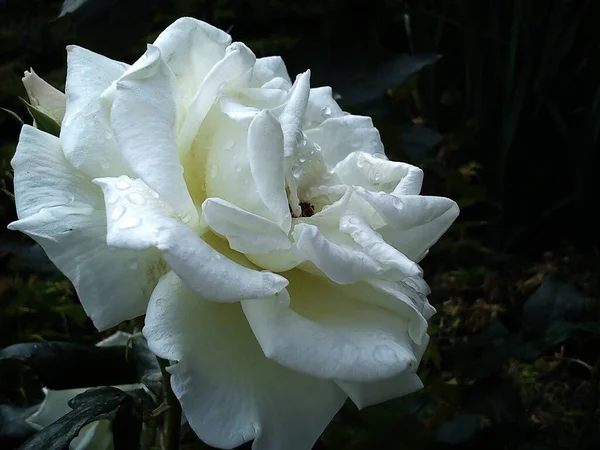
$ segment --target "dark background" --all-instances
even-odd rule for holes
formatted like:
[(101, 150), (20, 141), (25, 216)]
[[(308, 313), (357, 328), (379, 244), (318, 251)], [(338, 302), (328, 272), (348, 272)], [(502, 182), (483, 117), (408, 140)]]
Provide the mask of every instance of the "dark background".
[[(187, 14), (229, 31), (235, 40), (244, 41), (259, 56), (282, 54), (291, 76), (310, 67), (313, 86), (332, 85), (346, 111), (373, 116), (391, 159), (413, 162), (426, 170), (424, 193), (451, 197), (461, 205), (461, 217), (422, 263), (433, 291), (430, 300), (438, 311), (431, 324), (432, 341), (420, 370), (427, 389), (417, 394), (358, 412), (350, 406), (344, 408), (317, 444), (318, 449), (600, 449), (600, 425), (598, 415), (600, 367), (599, 232), (597, 181), (600, 129), (600, 1), (588, 0), (308, 0), (299, 3), (282, 0), (87, 0), (73, 12), (60, 17), (62, 1), (0, 0), (0, 106), (32, 122), (17, 96), (26, 96), (19, 79), (29, 67), (61, 90), (64, 86), (67, 44), (77, 44), (131, 64), (167, 24)], [(20, 342), (59, 340), (90, 344), (99, 339), (78, 304), (69, 282), (59, 275), (33, 242), (4, 228), (15, 217), (10, 164), (20, 129), (19, 121), (0, 111), (0, 324), (0, 347)], [(23, 406), (39, 400), (39, 393), (19, 390), (17, 380), (0, 374), (0, 402)]]

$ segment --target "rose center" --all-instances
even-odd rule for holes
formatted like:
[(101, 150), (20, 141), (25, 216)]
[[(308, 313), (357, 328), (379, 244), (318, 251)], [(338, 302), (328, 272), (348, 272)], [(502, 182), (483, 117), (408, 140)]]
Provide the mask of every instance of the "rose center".
[[(307, 202), (300, 202), (301, 214), (299, 217), (310, 217), (314, 215), (315, 211), (315, 209), (313, 205)], [(299, 218), (294, 213), (290, 205), (289, 208), (293, 218)]]

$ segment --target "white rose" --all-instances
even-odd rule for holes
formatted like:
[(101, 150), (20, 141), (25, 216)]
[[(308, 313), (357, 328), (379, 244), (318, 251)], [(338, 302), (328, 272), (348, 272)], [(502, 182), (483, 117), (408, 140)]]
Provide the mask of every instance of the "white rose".
[[(193, 429), (202, 440), (216, 447), (231, 448), (254, 438), (254, 449), (309, 449), (348, 396), (361, 407), (413, 392), (423, 386), (415, 373), (428, 340), (427, 320), (434, 311), (427, 301), (428, 288), (417, 264), (456, 218), (458, 206), (447, 198), (419, 196), (423, 172), (414, 166), (387, 160), (378, 132), (369, 118), (345, 114), (333, 99), (330, 87), (310, 88), (310, 72), (300, 74), (292, 84), (280, 57), (257, 58), (243, 43), (232, 43), (229, 35), (205, 23), (184, 17), (167, 28), (132, 67), (77, 47), (69, 47), (65, 113), (59, 139), (25, 125), (13, 163), (18, 220), (10, 225), (36, 239), (54, 262), (72, 281), (86, 310), (99, 330), (146, 313), (144, 333), (154, 354), (177, 362), (170, 367), (172, 386)], [(40, 102), (47, 96), (33, 92)]]
[[(26, 419), (35, 429), (40, 430), (50, 425), (71, 411), (68, 402), (78, 395), (90, 389), (84, 388), (57, 390), (44, 389), (45, 398), (36, 412)], [(114, 450), (111, 420), (105, 419), (100, 419), (85, 425), (71, 442), (69, 446), (70, 450)], [(126, 346), (131, 335), (123, 332), (117, 332), (97, 344), (97, 346)], [(142, 384), (131, 384), (114, 386), (126, 392), (142, 388)]]

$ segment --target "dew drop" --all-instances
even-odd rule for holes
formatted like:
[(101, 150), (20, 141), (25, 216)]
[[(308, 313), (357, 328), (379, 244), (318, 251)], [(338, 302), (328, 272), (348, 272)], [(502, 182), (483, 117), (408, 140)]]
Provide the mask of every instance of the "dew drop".
[(235, 142), (233, 139), (229, 139), (225, 141), (223, 147), (225, 150), (229, 150), (233, 148), (235, 144)]
[(104, 160), (101, 164), (101, 168), (106, 170), (110, 168), (110, 162), (108, 160)]
[(210, 168), (209, 173), (209, 177), (212, 178), (216, 178), (218, 174), (218, 169), (217, 165), (213, 164)]
[(111, 215), (111, 219), (113, 220), (117, 220), (121, 218), (125, 213), (126, 212), (126, 208), (122, 206), (118, 205), (120, 206), (115, 207)]
[(331, 107), (327, 106), (326, 106), (322, 108), (322, 112), (325, 117), (327, 118), (331, 116), (332, 114), (332, 112)]
[(348, 221), (350, 224), (359, 225), (361, 222), (359, 218), (353, 216), (349, 218)]
[(387, 155), (386, 157), (385, 153), (379, 152), (375, 152), (377, 153), (373, 153), (372, 156), (373, 158), (378, 159), (387, 160)]
[(150, 191), (151, 195), (156, 198), (159, 198), (159, 194), (158, 193), (154, 191)]
[(133, 260), (135, 261), (131, 261), (128, 265), (128, 268), (131, 270), (135, 270), (137, 269), (139, 265), (137, 261)]
[(111, 140), (113, 138), (113, 134), (109, 131), (107, 131), (104, 136), (106, 140)]
[(314, 150), (317, 152), (321, 152), (321, 146), (318, 144), (314, 144)]
[(129, 193), (126, 197), (131, 203), (137, 205), (141, 205), (145, 204), (145, 199), (142, 194), (135, 192)]
[(112, 204), (116, 203), (118, 201), (119, 197), (118, 193), (112, 192), (111, 193), (107, 195), (106, 199), (107, 203)]
[(395, 352), (392, 348), (387, 345), (377, 345), (374, 351), (374, 357), (380, 362), (386, 364), (393, 364), (397, 358), (397, 356)]
[(300, 156), (299, 158), (299, 162), (302, 163), (303, 163), (307, 160), (306, 159), (304, 156)]
[(292, 174), (295, 178), (299, 178), (302, 174), (302, 167), (299, 165), (294, 165), (291, 167), (292, 173)]
[(128, 189), (131, 185), (129, 178), (126, 176), (122, 176), (120, 177), (119, 177), (116, 183), (117, 190), (118, 189), (122, 189), (120, 190)]
[(135, 217), (128, 217), (124, 219), (123, 220), (120, 226), (120, 229), (129, 229), (137, 227), (142, 223), (142, 219)]
[(305, 133), (303, 132), (301, 132), (301, 136), (300, 143), (303, 147), (304, 146), (307, 144), (307, 137)]
[(239, 166), (238, 165), (235, 169), (235, 170), (237, 173), (241, 172), (241, 167)]

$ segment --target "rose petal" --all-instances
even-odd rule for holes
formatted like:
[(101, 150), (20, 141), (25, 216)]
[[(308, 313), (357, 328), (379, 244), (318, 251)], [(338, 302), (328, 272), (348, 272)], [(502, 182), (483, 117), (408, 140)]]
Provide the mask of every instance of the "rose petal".
[(106, 218), (108, 225), (107, 240), (109, 244), (123, 248), (139, 250), (155, 248), (161, 251), (166, 262), (190, 287), (203, 296), (214, 301), (229, 302), (249, 298), (259, 298), (273, 295), (285, 288), (287, 280), (281, 276), (266, 272), (261, 272), (241, 266), (214, 249), (185, 224), (171, 216), (168, 209), (141, 180), (132, 180), (121, 178), (106, 178), (93, 180), (103, 188), (106, 204)]
[(386, 379), (407, 372), (415, 372), (421, 355), (419, 347), (408, 338), (408, 320), (400, 314), (391, 314), (389, 310), (363, 302), (360, 298), (349, 295), (350, 289), (341, 289), (329, 280), (297, 270), (285, 273), (290, 282), (288, 289), (291, 300), (289, 307), (274, 299), (243, 301), (242, 306), (254, 333), (267, 357), (291, 369), (321, 378), (355, 382), (371, 382)]
[(353, 215), (346, 215), (341, 218), (340, 223), (340, 231), (349, 234), (365, 253), (387, 269), (385, 277), (395, 280), (401, 280), (406, 277), (419, 276), (423, 273), (419, 266), (389, 244), (360, 217)]
[(232, 249), (244, 253), (262, 254), (291, 248), (291, 243), (286, 233), (274, 223), (260, 216), (245, 211), (226, 201), (216, 198), (209, 198), (202, 204), (202, 213), (206, 222), (215, 232), (226, 237)]
[(448, 198), (416, 195), (397, 196), (380, 192), (372, 192), (357, 187), (356, 192), (371, 205), (387, 224), (387, 226), (377, 230), (381, 234), (385, 241), (392, 245), (412, 260), (418, 262), (423, 258), (427, 251), (444, 233), (450, 226), (459, 214), (458, 204)]
[(376, 157), (369, 153), (355, 151), (351, 153), (344, 159), (337, 164), (334, 169), (334, 174), (338, 176), (341, 182), (348, 185), (361, 186), (368, 190), (373, 191), (385, 192), (390, 193), (391, 191), (418, 194), (420, 190), (423, 176), (422, 170), (412, 165), (399, 162), (394, 162), (389, 160), (383, 155)]
[(161, 196), (177, 213), (184, 220), (195, 222), (198, 218), (197, 212), (184, 180), (182, 167), (178, 159), (178, 151), (175, 142), (176, 108), (175, 99), (178, 94), (174, 75), (161, 57), (160, 48), (149, 45), (146, 53), (117, 81), (115, 98), (112, 108), (111, 121), (117, 141), (125, 158), (133, 170), (144, 182)]
[(109, 120), (110, 112), (110, 104), (100, 96), (126, 71), (129, 66), (77, 46), (67, 46), (66, 112), (62, 123), (60, 137), (62, 147), (67, 158), (72, 164), (90, 177), (111, 176), (122, 174), (131, 174), (131, 170), (123, 158), (113, 136)]
[(345, 400), (345, 396), (333, 382), (310, 377), (287, 369), (265, 358), (239, 306), (213, 303), (197, 296), (173, 274), (169, 273), (160, 282), (152, 296), (143, 332), (152, 351), (161, 357), (179, 362), (168, 369), (172, 374), (171, 385), (191, 426), (201, 439), (210, 445), (222, 448), (233, 448), (254, 438), (253, 450), (304, 450), (310, 448)]
[(209, 111), (221, 93), (252, 74), (251, 71), (256, 59), (254, 54), (243, 44), (236, 42), (227, 47), (224, 58), (215, 64), (202, 82), (198, 91), (190, 105), (177, 139), (180, 154), (185, 155), (188, 151)]
[(416, 373), (406, 373), (387, 379), (370, 383), (355, 383), (338, 381), (337, 384), (351, 399), (356, 405), (360, 409), (389, 400), (407, 395), (417, 391), (423, 388), (423, 384)]
[(383, 271), (381, 266), (372, 258), (361, 250), (337, 244), (327, 239), (317, 226), (304, 223), (300, 223), (295, 226), (293, 233), (298, 251), (311, 261), (333, 281), (342, 284), (347, 284), (376, 276)]
[(213, 67), (224, 57), (226, 47), (231, 44), (231, 37), (223, 31), (209, 24), (190, 17), (184, 17), (175, 21), (162, 32), (153, 44), (160, 49), (163, 58), (174, 74), (180, 87), (180, 91), (184, 97), (183, 102), (187, 106), (195, 96), (202, 82)]
[(311, 89), (304, 119), (304, 131), (317, 127), (326, 119), (339, 117), (345, 114), (333, 98), (332, 88), (327, 86), (325, 87), (319, 87)]
[(15, 173), (15, 195), (19, 220), (10, 224), (8, 228), (24, 232), (39, 243), (53, 262), (72, 282), (86, 311), (96, 326), (102, 330), (143, 314), (150, 294), (158, 278), (163, 272), (159, 253), (155, 251), (141, 253), (108, 247), (106, 243), (106, 216), (102, 200), (102, 192), (66, 161), (57, 138), (25, 124), (22, 131), (16, 154), (12, 162)]
[(291, 81), (285, 64), (282, 58), (278, 56), (268, 56), (270, 57), (257, 58), (252, 77), (251, 86), (254, 87), (259, 88), (264, 86), (264, 84), (276, 78), (280, 78), (288, 82), (291, 88)]
[(359, 151), (371, 154), (383, 154), (384, 150), (378, 130), (374, 127), (371, 118), (362, 116), (348, 115), (330, 118), (324, 121), (317, 127), (306, 131), (307, 138), (321, 147), (326, 163), (333, 167), (345, 158), (353, 151)]
[(291, 216), (285, 189), (284, 135), (278, 121), (267, 111), (263, 111), (254, 118), (248, 129), (248, 155), (250, 168), (259, 196), (263, 202), (272, 213), (273, 219), (285, 233), (289, 232), (291, 225)]

